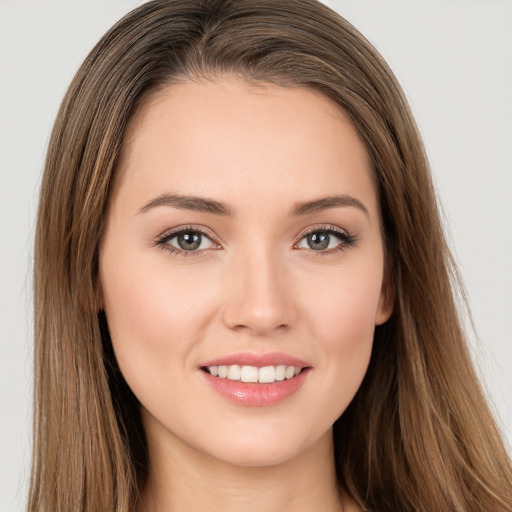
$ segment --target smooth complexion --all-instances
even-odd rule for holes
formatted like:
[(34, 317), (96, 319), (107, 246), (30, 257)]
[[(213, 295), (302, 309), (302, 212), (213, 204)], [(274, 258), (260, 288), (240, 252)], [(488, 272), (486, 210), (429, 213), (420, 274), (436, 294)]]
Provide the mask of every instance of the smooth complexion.
[[(368, 154), (348, 118), (330, 99), (304, 88), (282, 88), (272, 85), (250, 85), (229, 76), (211, 81), (173, 85), (155, 94), (140, 108), (129, 125), (119, 165), (120, 178), (112, 196), (100, 254), (102, 295), (115, 353), (126, 381), (140, 401), (150, 454), (150, 473), (143, 499), (148, 510), (300, 511), (307, 510), (357, 510), (347, 497), (338, 493), (332, 456), (332, 425), (348, 406), (364, 377), (370, 357), (375, 326), (388, 320), (392, 306), (384, 281), (384, 255), (378, 204)], [(251, 403), (233, 400), (213, 387), (203, 367), (213, 360), (267, 357), (296, 358), (308, 364), (295, 391), (273, 402)], [(189, 230), (179, 238), (176, 230)]]

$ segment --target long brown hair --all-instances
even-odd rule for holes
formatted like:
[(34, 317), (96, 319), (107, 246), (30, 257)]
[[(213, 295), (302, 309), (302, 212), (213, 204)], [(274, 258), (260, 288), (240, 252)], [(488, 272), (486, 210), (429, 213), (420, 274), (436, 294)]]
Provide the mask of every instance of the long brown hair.
[(120, 374), (111, 348), (105, 316), (99, 309), (98, 257), (100, 240), (109, 198), (116, 176), (116, 164), (127, 123), (143, 100), (160, 88), (179, 81), (210, 79), (226, 74), (287, 87), (307, 87), (322, 92), (349, 114), (371, 156), (383, 222), (388, 276), (395, 290), (395, 309), (389, 321), (376, 329), (372, 358), (364, 382), (347, 410), (334, 425), (335, 461), (339, 482), (366, 511), (413, 511), (506, 512), (512, 510), (512, 471), (510, 461), (484, 398), (471, 363), (456, 304), (458, 276), (444, 238), (424, 149), (406, 100), (390, 69), (372, 46), (346, 20), (315, 0), (154, 0), (131, 12), (108, 31), (88, 56), (72, 82), (62, 104), (49, 145), (39, 204), (35, 253), (35, 369), (34, 450), (29, 510), (42, 512), (132, 510), (147, 473), (148, 456), (137, 403)]

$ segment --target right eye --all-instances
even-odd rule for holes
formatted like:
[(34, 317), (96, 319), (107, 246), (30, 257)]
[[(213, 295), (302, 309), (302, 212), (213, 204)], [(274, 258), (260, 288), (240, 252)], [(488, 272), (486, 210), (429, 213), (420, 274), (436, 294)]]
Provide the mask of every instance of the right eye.
[(185, 231), (174, 235), (168, 239), (166, 243), (181, 250), (188, 251), (193, 251), (211, 248), (213, 244), (209, 238), (201, 232), (195, 231)]
[(156, 241), (156, 245), (174, 254), (185, 256), (199, 255), (203, 251), (214, 248), (219, 248), (219, 246), (213, 242), (209, 236), (201, 230), (189, 228), (180, 229), (166, 233)]

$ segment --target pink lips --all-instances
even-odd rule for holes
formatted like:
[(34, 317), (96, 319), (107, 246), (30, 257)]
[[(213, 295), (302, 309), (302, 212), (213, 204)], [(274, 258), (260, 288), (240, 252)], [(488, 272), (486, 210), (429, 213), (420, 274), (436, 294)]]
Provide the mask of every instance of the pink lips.
[(250, 366), (256, 366), (258, 367), (284, 365), (304, 368), (312, 366), (305, 361), (279, 352), (274, 352), (262, 354), (247, 352), (242, 353), (234, 354), (213, 360), (207, 362), (201, 365), (202, 367), (211, 366), (219, 366), (223, 365), (227, 366), (237, 364), (241, 366), (245, 365)]
[(235, 354), (206, 362), (200, 367), (215, 366), (245, 365), (258, 367), (283, 365), (303, 368), (301, 372), (293, 378), (271, 383), (247, 383), (213, 376), (205, 370), (200, 373), (214, 390), (236, 404), (248, 406), (267, 406), (277, 404), (298, 391), (306, 381), (311, 368), (307, 362), (283, 353), (274, 352), (265, 354), (245, 353)]

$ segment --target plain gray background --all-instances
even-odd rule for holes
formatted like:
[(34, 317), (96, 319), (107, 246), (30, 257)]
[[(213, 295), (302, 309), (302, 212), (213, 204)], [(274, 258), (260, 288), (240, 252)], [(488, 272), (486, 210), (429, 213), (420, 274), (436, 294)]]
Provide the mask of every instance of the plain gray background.
[[(444, 0), (432, 1), (334, 0), (327, 3), (359, 28), (386, 58), (403, 85), (422, 131), (445, 215), (448, 234), (468, 290), (479, 339), (471, 337), (473, 354), (510, 446), (512, 442), (512, 338), (509, 327), (512, 310), (512, 34), (512, 2), (508, 0)], [(47, 142), (56, 111), (71, 78), (88, 51), (111, 24), (142, 1), (38, 1), (0, 0), (0, 423), (0, 512), (22, 511), (25, 502), (30, 458), (31, 390), (31, 259), (38, 186)]]

